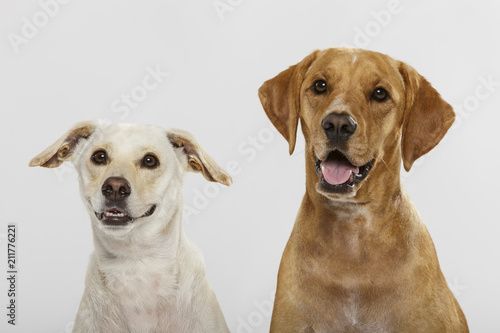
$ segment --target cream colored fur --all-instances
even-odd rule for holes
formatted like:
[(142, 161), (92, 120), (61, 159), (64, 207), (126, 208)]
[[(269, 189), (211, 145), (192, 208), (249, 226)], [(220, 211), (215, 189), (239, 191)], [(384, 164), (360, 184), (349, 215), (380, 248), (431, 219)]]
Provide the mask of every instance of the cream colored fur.
[[(201, 171), (207, 179), (230, 185), (231, 179), (206, 152), (188, 132), (177, 130), (166, 130), (153, 126), (129, 124), (106, 124), (102, 122), (83, 122), (77, 124), (51, 146), (32, 160), (30, 166), (56, 167), (65, 161), (71, 161), (78, 172), (81, 197), (89, 213), (92, 225), (95, 250), (90, 259), (84, 292), (73, 329), (74, 333), (108, 333), (139, 332), (206, 333), (229, 332), (212, 288), (205, 276), (205, 265), (201, 254), (185, 237), (182, 225), (183, 200), (182, 196), (183, 176), (185, 171)], [(109, 204), (102, 193), (103, 182), (110, 177), (122, 177), (130, 183), (131, 191), (126, 203), (126, 213), (135, 219), (123, 226), (106, 225), (96, 215), (108, 209)], [(146, 154), (154, 154), (159, 161), (159, 166), (150, 170), (142, 166), (141, 161)], [(106, 151), (108, 159), (106, 164), (97, 165), (91, 161), (93, 153), (100, 150)], [(151, 216), (143, 216), (153, 205), (157, 206)]]

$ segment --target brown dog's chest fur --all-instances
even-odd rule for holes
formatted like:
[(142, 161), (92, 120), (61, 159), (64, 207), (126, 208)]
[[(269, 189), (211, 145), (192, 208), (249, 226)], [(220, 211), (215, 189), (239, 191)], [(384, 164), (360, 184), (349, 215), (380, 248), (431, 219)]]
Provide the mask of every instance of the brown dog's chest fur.
[[(446, 283), (440, 272), (437, 261), (433, 259), (433, 247), (425, 227), (419, 223), (414, 223), (412, 218), (406, 219), (405, 216), (416, 214), (411, 204), (404, 199), (404, 194), (399, 195), (397, 202), (392, 203), (395, 209), (385, 220), (377, 218), (369, 207), (351, 207), (347, 204), (325, 208), (315, 206), (306, 194), (295, 226), (284, 253), (280, 275), (281, 288), (294, 295), (298, 312), (306, 318), (313, 332), (400, 332), (394, 327), (400, 327), (402, 331), (416, 332), (427, 326), (427, 322), (416, 319), (411, 321), (417, 324), (410, 331), (407, 323), (399, 322), (400, 318), (420, 317), (419, 313), (434, 295), (423, 297), (426, 292), (425, 284), (441, 285)], [(422, 258), (415, 258), (415, 251), (420, 254)], [(421, 275), (420, 279), (415, 279), (415, 275)]]
[[(329, 213), (321, 213), (322, 217), (304, 218), (300, 224), (316, 225), (309, 232), (305, 232), (301, 237), (304, 250), (317, 266), (324, 283), (335, 282), (336, 278), (349, 279), (360, 279), (368, 272), (383, 272), (385, 268), (399, 262), (403, 261), (408, 245), (404, 239), (399, 239), (393, 236), (402, 232), (389, 220), (394, 217), (388, 217), (387, 225), (381, 226), (373, 218), (368, 209), (355, 207), (346, 209), (348, 211), (352, 209), (357, 212), (349, 215), (339, 207), (337, 209), (333, 208), (329, 216), (324, 216)], [(332, 278), (334, 281), (327, 281)]]

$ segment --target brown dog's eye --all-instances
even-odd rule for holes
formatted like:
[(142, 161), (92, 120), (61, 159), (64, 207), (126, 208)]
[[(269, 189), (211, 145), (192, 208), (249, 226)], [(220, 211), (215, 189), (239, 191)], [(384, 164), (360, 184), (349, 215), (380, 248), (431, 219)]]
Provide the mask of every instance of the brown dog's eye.
[(152, 169), (157, 167), (159, 164), (157, 157), (153, 155), (149, 154), (147, 155), (145, 155), (142, 161), (142, 166), (148, 168)]
[(327, 83), (323, 80), (318, 80), (313, 83), (312, 90), (317, 94), (322, 94), (326, 93), (327, 89)]
[(386, 101), (389, 97), (389, 93), (383, 88), (376, 88), (373, 92), (371, 98), (378, 102), (382, 102)]
[(104, 150), (100, 150), (95, 152), (94, 152), (93, 156), (92, 154), (91, 160), (93, 163), (98, 165), (107, 163), (107, 155), (105, 151)]

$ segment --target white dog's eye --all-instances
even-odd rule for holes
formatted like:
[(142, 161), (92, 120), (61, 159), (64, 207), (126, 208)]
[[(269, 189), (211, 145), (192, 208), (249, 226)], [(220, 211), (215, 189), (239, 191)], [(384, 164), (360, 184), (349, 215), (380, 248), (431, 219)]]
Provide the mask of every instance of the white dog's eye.
[(157, 167), (159, 164), (157, 157), (151, 154), (146, 154), (148, 155), (145, 155), (142, 161), (142, 166), (148, 168), (152, 169)]
[(94, 152), (91, 158), (91, 160), (94, 164), (98, 164), (98, 165), (107, 163), (107, 155), (105, 151), (103, 150), (99, 150), (95, 152)]

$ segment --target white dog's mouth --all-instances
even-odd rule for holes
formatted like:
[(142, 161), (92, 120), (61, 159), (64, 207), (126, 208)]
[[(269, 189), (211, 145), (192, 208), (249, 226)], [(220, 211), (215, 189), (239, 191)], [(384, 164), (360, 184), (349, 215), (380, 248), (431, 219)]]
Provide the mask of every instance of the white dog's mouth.
[(148, 211), (139, 217), (133, 217), (129, 215), (124, 211), (120, 209), (116, 208), (112, 208), (100, 213), (95, 212), (96, 217), (104, 224), (110, 226), (123, 226), (128, 224), (139, 218), (142, 218), (150, 216), (155, 212), (156, 205), (152, 205)]

